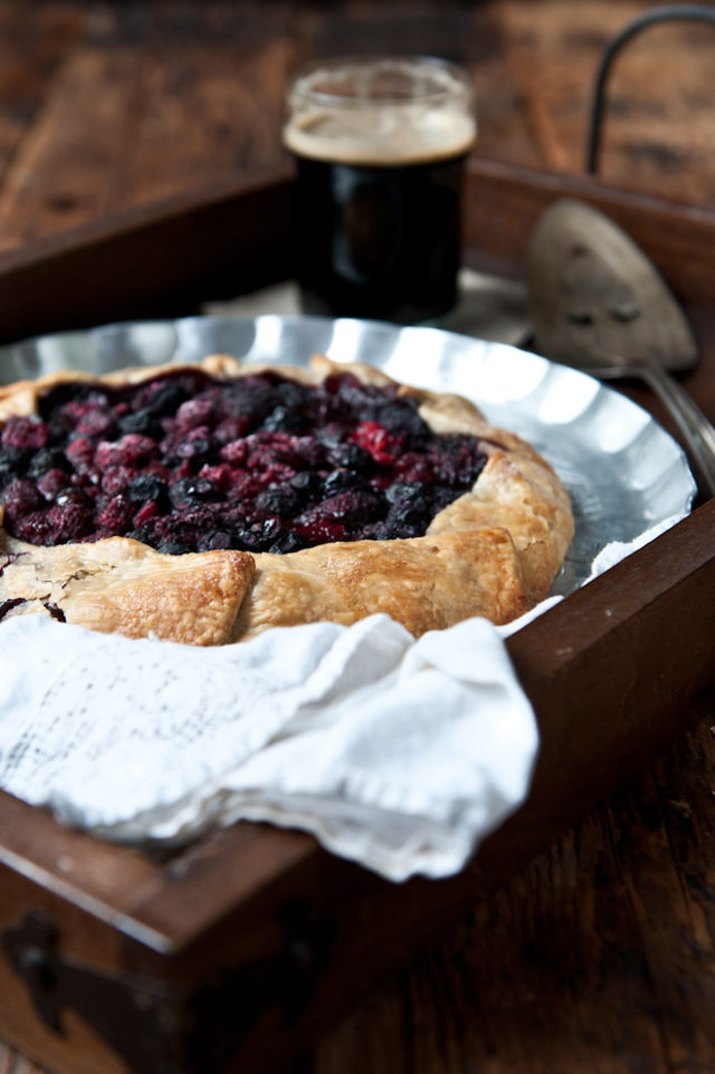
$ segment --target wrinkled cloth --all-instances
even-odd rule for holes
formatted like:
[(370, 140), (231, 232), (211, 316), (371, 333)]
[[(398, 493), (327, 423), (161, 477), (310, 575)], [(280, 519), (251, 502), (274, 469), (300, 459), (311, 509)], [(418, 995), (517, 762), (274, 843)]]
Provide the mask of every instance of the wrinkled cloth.
[[(416, 639), (390, 618), (376, 614), (350, 627), (324, 623), (270, 630), (240, 645), (204, 648), (97, 633), (37, 615), (11, 617), (0, 624), (0, 787), (23, 800), (52, 810), (61, 820), (109, 839), (185, 841), (211, 827), (245, 819), (299, 828), (312, 833), (328, 849), (397, 882), (416, 874), (439, 878), (460, 871), (483, 839), (526, 799), (538, 749), (538, 732), (532, 708), (513, 671), (503, 639), (562, 598), (554, 597), (505, 629), (476, 618)], [(614, 547), (599, 556), (598, 572), (668, 527), (666, 522), (629, 546)]]
[(512, 671), (502, 640), (488, 621), (475, 619), (415, 641), (401, 626), (379, 614), (348, 628), (326, 623), (270, 631), (240, 645), (207, 649), (96, 633), (38, 616), (15, 617), (2, 624), (0, 666), (0, 786), (30, 803), (49, 807), (64, 821), (116, 840), (187, 839), (209, 826), (245, 818), (298, 827), (313, 833), (326, 847), (398, 881), (417, 872), (436, 877), (458, 871), (480, 839), (521, 802), (538, 747), (533, 712)]

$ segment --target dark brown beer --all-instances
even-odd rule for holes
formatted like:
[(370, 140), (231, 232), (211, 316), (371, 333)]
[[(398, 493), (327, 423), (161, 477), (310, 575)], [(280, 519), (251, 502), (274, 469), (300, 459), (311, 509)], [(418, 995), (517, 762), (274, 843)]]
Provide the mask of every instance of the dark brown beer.
[[(398, 93), (391, 61), (380, 61), (380, 95), (351, 98), (356, 66), (330, 70), (329, 88), (317, 90), (315, 80), (303, 91), (285, 129), (285, 142), (296, 158), (296, 261), (302, 308), (306, 313), (383, 319), (403, 323), (421, 322), (439, 317), (455, 306), (461, 242), (461, 196), (464, 162), (476, 135), (467, 85), (460, 72), (439, 62), (419, 60), (394, 61), (400, 80)], [(441, 81), (426, 86), (424, 65), (430, 77), (436, 69)], [(338, 77), (348, 70), (350, 94)], [(420, 82), (414, 86), (418, 66)]]
[(450, 310), (456, 302), (456, 278), (460, 261), (461, 180), (464, 156), (447, 160), (402, 166), (367, 167), (298, 158), (298, 179), (296, 195), (296, 230), (298, 277), (304, 313), (378, 318), (404, 323), (430, 320)]

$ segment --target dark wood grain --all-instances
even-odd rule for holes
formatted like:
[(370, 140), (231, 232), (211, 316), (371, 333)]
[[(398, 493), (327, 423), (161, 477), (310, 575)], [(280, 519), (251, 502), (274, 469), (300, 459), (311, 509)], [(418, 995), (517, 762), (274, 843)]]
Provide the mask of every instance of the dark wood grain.
[[(618, 65), (607, 125), (601, 176), (613, 190), (596, 192), (582, 173), (592, 74), (605, 40), (648, 4), (616, 0), (492, 0), (476, 4), (363, 0), (343, 3), (237, 2), (33, 2), (0, 0), (0, 248), (20, 267), (27, 240), (51, 240), (59, 258), (71, 227), (93, 224), (95, 251), (112, 231), (114, 214), (138, 207), (150, 218), (155, 198), (176, 197), (176, 235), (186, 197), (209, 184), (228, 192), (237, 181), (281, 171), (286, 163), (279, 148), (280, 104), (287, 74), (303, 57), (349, 45), (358, 51), (382, 47), (441, 53), (468, 63), (478, 85), (481, 134), (475, 154), (482, 205), (471, 217), (470, 248), (514, 270), (535, 206), (510, 179), (510, 166), (571, 175), (574, 189), (608, 210), (645, 245), (652, 245), (672, 287), (685, 294), (703, 350), (701, 364), (686, 382), (715, 419), (713, 264), (706, 241), (694, 251), (691, 236), (701, 214), (706, 235), (715, 201), (711, 31), (672, 26), (650, 30)], [(502, 886), (474, 897), (473, 905), (430, 951), (390, 978), (291, 1069), (307, 1074), (340, 1074), (357, 1069), (422, 1074), (561, 1074), (687, 1074), (715, 1069), (715, 865), (715, 739), (712, 714), (636, 773), (604, 802)], [(149, 925), (158, 890), (156, 866), (140, 857), (66, 856), (76, 842), (28, 847), (20, 817), (12, 821), (18, 851), (43, 856), (48, 870), (76, 861), (75, 883), (130, 907), (141, 901)], [(89, 961), (115, 958), (97, 933), (75, 929), (76, 953)], [(32, 331), (32, 302), (23, 309), (18, 295), (6, 295), (0, 321)], [(91, 1032), (72, 1023), (84, 1050), (84, 1069), (110, 1071)], [(40, 1074), (30, 1061), (0, 1043), (0, 1074)], [(632, 680), (656, 707), (661, 676), (639, 663)], [(672, 631), (687, 629), (687, 608), (673, 622)], [(183, 234), (203, 259), (200, 234)], [(176, 930), (186, 923), (177, 897)], [(58, 316), (76, 315), (77, 305), (55, 311)], [(105, 299), (120, 282), (108, 276)], [(23, 271), (41, 272), (30, 256)], [(580, 698), (567, 697), (576, 719)], [(48, 287), (37, 277), (44, 307)]]

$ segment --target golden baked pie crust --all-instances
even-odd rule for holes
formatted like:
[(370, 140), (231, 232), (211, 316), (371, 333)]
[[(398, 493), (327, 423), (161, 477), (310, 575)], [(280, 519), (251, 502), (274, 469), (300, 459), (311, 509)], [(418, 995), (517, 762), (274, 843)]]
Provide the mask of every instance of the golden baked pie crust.
[[(208, 646), (243, 640), (267, 628), (326, 620), (347, 624), (381, 611), (402, 623), (415, 637), (479, 614), (500, 625), (513, 619), (545, 597), (562, 563), (573, 535), (573, 518), (568, 495), (550, 465), (529, 445), (511, 432), (491, 426), (473, 404), (462, 397), (400, 385), (398, 394), (416, 397), (422, 419), (435, 433), (469, 433), (478, 437), (488, 460), (474, 487), (436, 515), (423, 538), (328, 543), (284, 555), (223, 550), (177, 555), (162, 554), (135, 540), (116, 536), (92, 542), (43, 547), (15, 540), (0, 529), (0, 606), (10, 600), (8, 615), (42, 613), (100, 631)], [(60, 383), (91, 382), (116, 386), (140, 382), (181, 366), (137, 367), (100, 377), (66, 371), (0, 388), (0, 420), (36, 413), (38, 399)], [(316, 384), (331, 373), (349, 371), (364, 382), (385, 386), (396, 383), (374, 367), (356, 363), (345, 366), (316, 355), (309, 368), (266, 366), (289, 378)], [(262, 367), (219, 354), (199, 362), (200, 369), (222, 380), (255, 373)]]

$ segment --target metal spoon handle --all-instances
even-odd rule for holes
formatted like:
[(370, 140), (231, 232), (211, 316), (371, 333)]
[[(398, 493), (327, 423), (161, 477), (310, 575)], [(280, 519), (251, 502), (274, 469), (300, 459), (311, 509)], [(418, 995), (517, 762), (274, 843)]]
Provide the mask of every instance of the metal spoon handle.
[(691, 397), (676, 379), (672, 377), (662, 368), (650, 365), (638, 368), (643, 379), (666, 407), (681, 433), (691, 456), (702, 493), (708, 498), (715, 497), (715, 429)]

